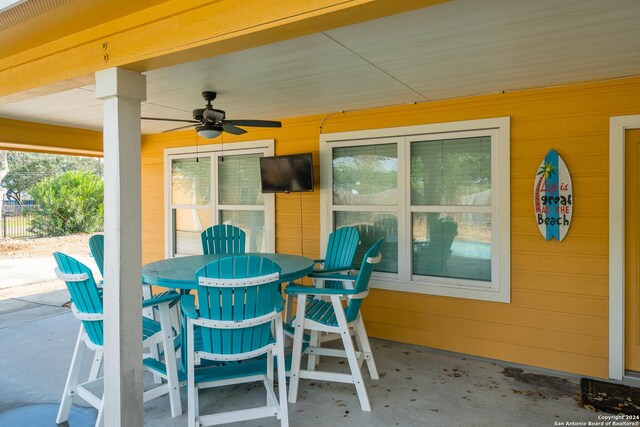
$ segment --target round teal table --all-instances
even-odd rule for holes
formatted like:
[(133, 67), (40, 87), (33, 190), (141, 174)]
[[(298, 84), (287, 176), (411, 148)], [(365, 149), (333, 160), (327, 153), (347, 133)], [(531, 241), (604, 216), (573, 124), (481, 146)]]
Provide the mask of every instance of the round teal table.
[[(197, 270), (213, 260), (233, 256), (232, 254), (218, 254), (214, 255), (199, 255), (171, 258), (150, 263), (143, 266), (142, 271), (142, 278), (144, 283), (168, 288), (189, 290), (196, 288), (195, 274)], [(307, 257), (285, 254), (251, 253), (243, 255), (258, 255), (276, 262), (281, 267), (280, 282), (290, 282), (303, 277), (311, 273), (315, 262)]]

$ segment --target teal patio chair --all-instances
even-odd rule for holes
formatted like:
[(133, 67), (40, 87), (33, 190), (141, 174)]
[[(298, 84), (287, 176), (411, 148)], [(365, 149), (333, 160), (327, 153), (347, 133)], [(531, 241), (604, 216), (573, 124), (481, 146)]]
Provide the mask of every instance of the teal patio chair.
[(98, 268), (100, 275), (104, 278), (104, 234), (94, 234), (89, 239), (89, 245), (90, 251)]
[[(296, 317), (293, 321), (294, 333), (290, 379), (289, 402), (296, 403), (299, 383), (300, 378), (351, 383), (355, 385), (361, 406), (364, 411), (370, 411), (371, 409), (361, 370), (362, 363), (366, 360), (371, 379), (378, 379), (379, 377), (360, 311), (362, 300), (368, 295), (368, 286), (373, 269), (373, 265), (379, 262), (381, 258), (380, 249), (383, 239), (379, 239), (366, 252), (361, 266), (357, 275), (341, 274), (310, 274), (314, 281), (339, 281), (343, 283), (342, 289), (332, 288), (322, 288), (313, 286), (289, 285), (285, 290), (287, 295), (297, 297), (298, 301)], [(321, 371), (316, 370), (314, 364), (306, 370), (300, 370), (302, 353), (335, 357), (346, 357), (350, 370), (350, 374)], [(304, 330), (339, 334), (344, 346), (344, 350), (317, 347), (311, 344), (303, 351)], [(355, 335), (358, 351), (354, 346), (351, 335)], [(329, 301), (323, 298), (306, 298), (310, 296), (328, 297)], [(347, 306), (343, 306), (343, 298), (348, 300)]]
[[(329, 235), (325, 257), (324, 259), (314, 260), (318, 267), (314, 269), (314, 273), (346, 273), (354, 268), (353, 263), (356, 252), (360, 243), (360, 232), (354, 227), (349, 226), (338, 228)], [(311, 331), (309, 345), (315, 347), (324, 342), (341, 338), (335, 334), (322, 334), (318, 331)], [(342, 282), (338, 281), (323, 280), (319, 280), (314, 282), (316, 286), (327, 288), (342, 289)], [(313, 369), (313, 367), (319, 363), (319, 358), (314, 354), (310, 354), (308, 358), (308, 369)], [(287, 298), (287, 322), (291, 316), (292, 298)], [(285, 327), (285, 332), (291, 335), (291, 331), (289, 327)], [(321, 296), (316, 296), (316, 298), (321, 298)]]
[[(354, 257), (360, 240), (360, 236), (358, 230), (354, 227), (343, 227), (337, 229), (330, 234), (328, 240), (327, 247), (324, 259), (318, 259), (313, 261), (320, 266), (314, 269), (314, 272), (321, 273), (344, 272), (352, 269)], [(325, 283), (325, 287), (332, 287), (329, 283)]]
[[(274, 416), (281, 420), (281, 426), (288, 426), (288, 419), (282, 319), (283, 301), (278, 290), (280, 267), (272, 261), (255, 255), (243, 255), (214, 260), (196, 272), (197, 292), (199, 308), (195, 308), (194, 295), (182, 296), (181, 304), (186, 320), (186, 355), (188, 394), (188, 427), (213, 425)], [(266, 389), (266, 405), (261, 407), (206, 415), (200, 415), (198, 400), (199, 389), (251, 382), (262, 381)], [(274, 357), (277, 364), (279, 399), (274, 392)], [(213, 361), (213, 365), (205, 365), (204, 361)]]
[(220, 224), (208, 228), (201, 233), (202, 246), (204, 254), (241, 254), (245, 253), (246, 233), (241, 229), (232, 225)]
[[(89, 239), (89, 245), (90, 251), (98, 268), (100, 275), (104, 278), (104, 234), (94, 234)], [(145, 284), (143, 282), (143, 298), (146, 299), (152, 298), (153, 294), (152, 295), (151, 285)], [(150, 315), (153, 311), (149, 309), (145, 311), (145, 316), (152, 318), (154, 318)], [(97, 285), (101, 286), (102, 282)]]
[[(96, 383), (103, 382), (99, 376), (103, 360), (104, 350), (103, 306), (102, 295), (97, 286), (90, 268), (71, 257), (56, 251), (54, 257), (57, 263), (56, 276), (65, 282), (72, 300), (71, 308), (76, 318), (80, 319), (81, 324), (56, 421), (58, 424), (67, 422), (73, 397), (78, 396), (98, 410), (96, 426), (103, 426), (103, 398), (94, 393)], [(143, 301), (143, 307), (155, 307), (159, 313), (159, 322), (145, 317), (142, 318), (143, 348), (154, 347), (161, 344), (164, 350), (163, 360), (147, 358), (142, 361), (146, 370), (162, 378), (165, 382), (144, 392), (143, 399), (147, 401), (165, 394), (169, 394), (172, 417), (179, 416), (182, 412), (179, 390), (179, 385), (174, 345), (174, 332), (171, 326), (169, 308), (180, 296), (175, 293), (167, 293), (160, 297)], [(78, 381), (83, 358), (87, 349), (95, 352), (88, 379), (82, 383)]]

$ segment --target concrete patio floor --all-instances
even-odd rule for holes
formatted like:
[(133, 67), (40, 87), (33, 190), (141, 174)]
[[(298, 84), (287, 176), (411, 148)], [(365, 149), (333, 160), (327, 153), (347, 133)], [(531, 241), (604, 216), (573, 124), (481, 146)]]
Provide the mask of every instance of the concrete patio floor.
[[(557, 376), (527, 368), (377, 340), (372, 341), (381, 379), (373, 382), (365, 371), (365, 377), (373, 410), (369, 413), (361, 411), (353, 386), (307, 380), (301, 382), (298, 403), (289, 405), (290, 425), (295, 426), (333, 426), (338, 425), (361, 426), (554, 426), (556, 422), (597, 422), (600, 414), (577, 406), (576, 396), (578, 391), (576, 378)], [(0, 298), (0, 426), (53, 426), (60, 397), (69, 365), (79, 324), (67, 308), (58, 307), (66, 298), (61, 282), (42, 287), (43, 292), (21, 297), (19, 302), (4, 294)], [(244, 385), (220, 389), (211, 389), (201, 393), (200, 402), (204, 411), (238, 409), (246, 405), (263, 405), (264, 394), (260, 385)], [(145, 404), (145, 426), (186, 426), (186, 390), (182, 389), (184, 415), (171, 419), (168, 398), (164, 396)], [(77, 398), (69, 425), (73, 427), (94, 425), (96, 411)], [(344, 371), (347, 366), (336, 359), (324, 358), (320, 366)], [(275, 418), (236, 424), (250, 426), (279, 426)]]

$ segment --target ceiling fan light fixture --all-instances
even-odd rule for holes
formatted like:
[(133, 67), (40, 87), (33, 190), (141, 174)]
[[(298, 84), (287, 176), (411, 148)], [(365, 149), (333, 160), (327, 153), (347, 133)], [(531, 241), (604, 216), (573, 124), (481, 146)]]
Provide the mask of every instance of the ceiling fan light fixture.
[(196, 131), (198, 135), (206, 139), (212, 139), (218, 137), (222, 132), (222, 128), (218, 126), (206, 125), (196, 126)]

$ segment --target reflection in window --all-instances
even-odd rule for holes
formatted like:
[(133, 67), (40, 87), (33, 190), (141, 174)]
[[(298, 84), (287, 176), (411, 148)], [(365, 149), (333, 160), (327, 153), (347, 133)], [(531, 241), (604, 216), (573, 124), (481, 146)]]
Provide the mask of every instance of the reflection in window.
[(346, 226), (352, 226), (359, 230), (360, 236), (360, 244), (357, 249), (354, 261), (354, 265), (357, 269), (361, 265), (364, 254), (379, 238), (385, 238), (381, 248), (382, 258), (380, 262), (374, 266), (374, 270), (383, 272), (398, 273), (398, 226), (397, 215), (393, 214), (378, 212), (349, 212), (339, 211), (335, 213), (335, 229)]
[(172, 198), (171, 203), (175, 205), (180, 204), (202, 205), (209, 204), (211, 200), (211, 164), (209, 158), (200, 158), (197, 162), (195, 158), (187, 159), (176, 159), (172, 161), (171, 174), (171, 182)]
[(486, 213), (458, 213), (426, 212), (412, 214), (413, 249), (412, 266), (412, 273), (416, 275), (445, 277), (486, 281), (491, 281), (491, 215)]
[(189, 208), (183, 209), (173, 209), (174, 239), (174, 253), (189, 255), (202, 254), (202, 245), (200, 235), (201, 231), (212, 225), (211, 216), (211, 209), (207, 208), (205, 209)]
[(379, 205), (388, 206), (397, 204), (397, 181), (398, 171), (397, 144), (383, 144), (379, 145), (333, 148), (333, 201), (335, 205)]
[(220, 156), (218, 159), (218, 200), (221, 205), (263, 205), (263, 196), (261, 192), (261, 187), (259, 159), (263, 154), (249, 154), (245, 155)]
[(265, 228), (264, 211), (236, 210), (237, 211), (227, 210), (220, 210), (220, 224), (224, 224), (233, 225), (242, 229), (246, 234), (246, 252), (266, 252), (264, 232)]
[(411, 142), (411, 204), (415, 206), (434, 205), (463, 206), (491, 206), (491, 140), (489, 136), (443, 140)]

